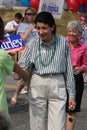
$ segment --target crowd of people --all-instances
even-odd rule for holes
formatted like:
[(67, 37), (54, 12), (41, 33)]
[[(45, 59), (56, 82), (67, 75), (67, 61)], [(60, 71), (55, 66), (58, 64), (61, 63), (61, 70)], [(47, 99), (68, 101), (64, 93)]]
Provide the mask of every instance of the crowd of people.
[[(15, 20), (8, 22), (4, 28), (4, 22), (0, 16), (0, 46), (1, 44), (1, 40), (7, 35), (12, 35), (19, 34), (24, 42), (26, 47), (24, 51), (20, 52), (19, 53), (18, 63), (14, 63), (11, 58), (11, 57), (7, 52), (0, 48), (0, 81), (1, 79), (0, 86), (0, 112), (8, 115), (8, 108), (5, 91), (4, 84), (4, 70), (8, 74), (12, 74), (13, 70), (15, 79), (22, 78), (18, 82), (16, 90), (14, 94), (11, 99), (11, 105), (16, 105), (19, 94), (22, 89), (27, 85), (27, 95), (28, 93), (27, 101), (29, 105), (29, 130), (74, 130), (76, 121), (76, 113), (81, 111), (81, 104), (84, 87), (84, 76), (87, 72), (87, 36), (86, 32), (87, 28), (86, 26), (87, 22), (85, 17), (80, 18), (80, 21), (74, 20), (67, 23), (67, 37), (63, 36), (56, 33), (56, 25), (55, 20), (51, 13), (47, 12), (42, 12), (36, 13), (38, 12), (34, 9), (30, 7), (25, 10), (24, 19), (21, 13), (15, 13)], [(0, 114), (1, 119), (2, 114)]]

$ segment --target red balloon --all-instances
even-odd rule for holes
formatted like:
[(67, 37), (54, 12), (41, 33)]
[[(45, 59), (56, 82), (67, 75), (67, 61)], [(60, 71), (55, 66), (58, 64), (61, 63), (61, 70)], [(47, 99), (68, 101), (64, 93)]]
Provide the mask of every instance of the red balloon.
[(77, 0), (75, 1), (79, 4), (83, 4), (85, 0)]
[(69, 10), (70, 10), (74, 13), (76, 13), (78, 10), (79, 6), (78, 2), (75, 1), (77, 0), (67, 0), (67, 5)]
[(85, 8), (85, 12), (87, 12), (87, 0), (84, 0)]
[(84, 0), (84, 2), (87, 6), (87, 0)]
[(39, 5), (40, 0), (30, 0), (30, 6), (34, 8), (38, 11)]

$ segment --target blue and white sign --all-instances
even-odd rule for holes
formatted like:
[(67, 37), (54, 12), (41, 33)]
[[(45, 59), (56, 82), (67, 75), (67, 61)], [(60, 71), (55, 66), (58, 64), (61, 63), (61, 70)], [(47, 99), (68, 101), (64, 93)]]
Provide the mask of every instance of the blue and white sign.
[(40, 0), (39, 8), (38, 12), (46, 11), (52, 13), (52, 15), (53, 15), (55, 19), (60, 19), (62, 14), (64, 4), (64, 0)]
[(9, 53), (17, 52), (25, 49), (25, 45), (23, 41), (20, 36), (21, 35), (11, 35), (13, 36), (9, 36), (2, 40), (1, 43), (2, 41), (1, 48), (5, 50)]

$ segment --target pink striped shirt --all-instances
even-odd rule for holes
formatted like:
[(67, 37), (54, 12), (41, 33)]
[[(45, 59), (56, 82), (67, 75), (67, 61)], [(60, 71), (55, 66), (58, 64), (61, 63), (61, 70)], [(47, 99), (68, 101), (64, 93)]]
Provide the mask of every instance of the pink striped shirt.
[[(87, 72), (87, 48), (84, 43), (83, 43), (80, 41), (79, 40), (77, 47), (76, 45), (73, 49), (70, 45), (69, 43), (69, 47), (71, 56), (72, 64), (73, 68), (76, 67), (82, 66), (84, 70), (84, 72)], [(68, 39), (67, 38), (67, 40), (68, 40)]]

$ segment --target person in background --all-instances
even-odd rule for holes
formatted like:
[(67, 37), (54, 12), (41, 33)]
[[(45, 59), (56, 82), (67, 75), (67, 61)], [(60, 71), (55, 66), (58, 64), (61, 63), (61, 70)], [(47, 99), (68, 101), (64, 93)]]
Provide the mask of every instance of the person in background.
[(30, 40), (33, 38), (35, 38), (33, 37), (37, 35), (37, 29), (36, 31), (34, 21), (37, 14), (37, 12), (34, 8), (30, 7), (26, 9), (25, 12), (24, 17), (24, 21), (20, 23), (18, 29), (17, 28), (17, 33), (20, 34), (20, 35), (22, 39), (25, 43), (25, 45), (29, 44)]
[[(17, 30), (17, 33), (20, 34), (20, 35), (22, 39), (25, 43), (25, 45), (26, 47), (28, 43), (29, 44), (32, 39), (36, 36), (38, 35), (37, 30), (35, 28), (35, 23), (34, 22), (37, 12), (34, 8), (30, 7), (26, 9), (25, 12), (24, 17), (24, 21), (21, 23), (20, 24)], [(19, 93), (23, 94), (27, 94), (27, 87), (28, 87), (27, 83), (22, 80), (19, 80), (17, 84), (17, 86), (16, 90), (11, 99), (11, 103), (12, 105), (16, 105), (17, 101), (17, 100)], [(20, 57), (23, 52), (19, 52), (19, 59)], [(25, 65), (24, 67), (23, 65), (23, 69), (26, 69)], [(25, 102), (26, 104), (27, 102), (27, 97)], [(26, 86), (26, 89), (23, 87)]]
[[(6, 24), (4, 28), (5, 34), (4, 36), (7, 37), (12, 35), (16, 35), (17, 31), (17, 29), (20, 23), (22, 22), (23, 18), (22, 14), (18, 12), (15, 14), (15, 19), (11, 21), (10, 21)], [(18, 51), (17, 53), (14, 52), (9, 54), (12, 56), (17, 57), (17, 58), (14, 59), (18, 59)]]
[(76, 121), (76, 113), (79, 112), (80, 112), (81, 108), (82, 95), (83, 95), (84, 86), (83, 73), (86, 72), (87, 72), (87, 48), (80, 39), (81, 36), (83, 31), (81, 24), (77, 21), (74, 20), (74, 21), (69, 22), (67, 25), (67, 31), (68, 31), (66, 39), (67, 39), (69, 47), (72, 63), (73, 69), (75, 80), (75, 85), (76, 95), (75, 99), (76, 101), (76, 105), (75, 109), (71, 111), (70, 109), (69, 111), (68, 105), (68, 101), (67, 104), (67, 110), (66, 108), (67, 114), (66, 129), (67, 130), (74, 130)]
[(29, 90), (29, 122), (30, 130), (65, 130), (65, 127), (66, 111), (65, 112), (67, 96), (66, 90), (66, 88), (69, 94), (69, 104), (68, 106), (71, 111), (75, 108), (75, 88), (73, 72), (70, 55), (68, 45), (66, 38), (60, 35), (56, 34), (56, 26), (55, 21), (51, 13), (47, 12), (41, 12), (39, 13), (38, 13), (35, 19), (35, 25), (38, 32), (38, 36), (31, 40), (31, 41), (27, 46), (18, 62), (18, 63), (21, 67), (26, 66), (27, 68), (31, 66), (32, 62), (35, 66), (34, 71), (32, 76), (31, 79)]
[[(86, 45), (87, 48), (87, 18), (86, 14), (82, 16), (81, 16), (79, 20), (83, 30), (81, 37), (81, 41)], [(87, 72), (83, 73), (84, 81), (85, 84), (87, 81), (87, 73), (85, 73)]]
[(81, 25), (83, 30), (84, 30), (86, 18), (85, 16), (81, 16), (79, 19)]
[(1, 22), (0, 27), (0, 45), (1, 43), (2, 38), (3, 39), (5, 34), (4, 29), (4, 23), (2, 18), (1, 17), (0, 15), (0, 24)]
[(81, 37), (81, 41), (87, 46), (87, 16), (81, 16), (79, 20), (83, 30)]
[(10, 35), (15, 35), (17, 31), (17, 27), (18, 28), (20, 22), (22, 22), (23, 18), (22, 14), (18, 12), (18, 13), (15, 14), (15, 19), (11, 21), (10, 21), (6, 24), (4, 29), (5, 33), (9, 34)]
[(11, 75), (13, 71), (14, 72), (15, 72), (14, 74), (15, 78), (18, 78), (20, 75), (21, 79), (22, 77), (24, 81), (28, 81), (29, 77), (30, 77), (28, 72), (27, 72), (23, 70), (22, 69), (17, 63), (14, 63), (11, 57), (5, 50), (1, 49), (1, 45), (2, 43), (1, 41), (4, 37), (4, 23), (1, 17), (0, 18), (0, 111), (4, 112), (6, 115), (9, 115), (7, 101), (6, 96), (5, 89), (4, 85), (5, 75)]
[(25, 81), (29, 80), (28, 79), (27, 76), (28, 78), (28, 72), (25, 71), (21, 69), (19, 65), (18, 64), (13, 62), (11, 57), (5, 50), (1, 49), (0, 50), (0, 110), (4, 111), (7, 115), (8, 113), (8, 107), (6, 97), (4, 85), (4, 79), (5, 73), (7, 75), (11, 75), (13, 71), (20, 75), (20, 78), (21, 76), (24, 80)]

